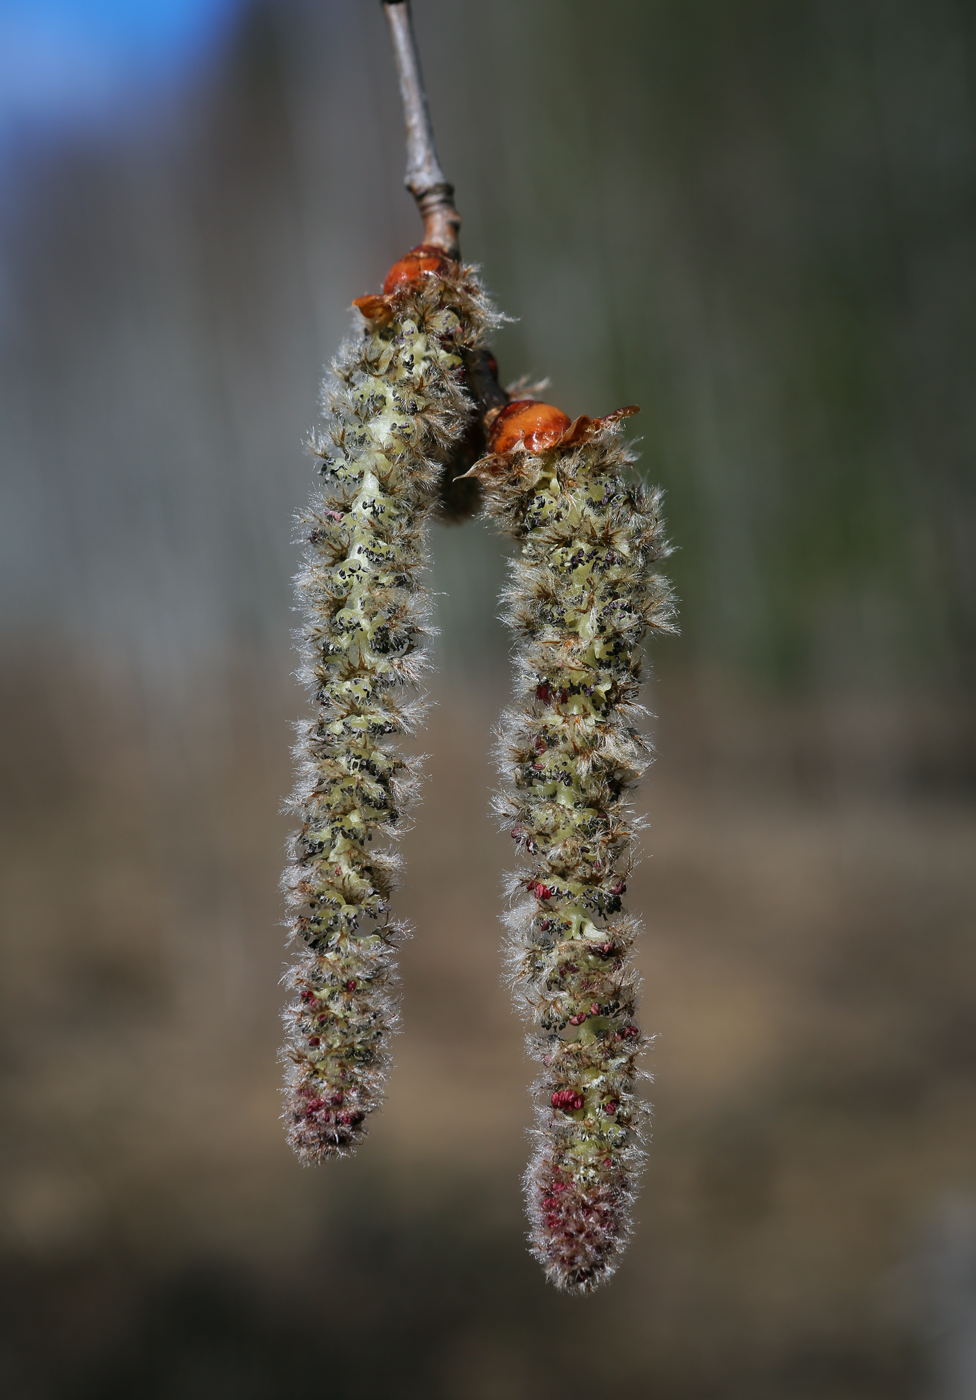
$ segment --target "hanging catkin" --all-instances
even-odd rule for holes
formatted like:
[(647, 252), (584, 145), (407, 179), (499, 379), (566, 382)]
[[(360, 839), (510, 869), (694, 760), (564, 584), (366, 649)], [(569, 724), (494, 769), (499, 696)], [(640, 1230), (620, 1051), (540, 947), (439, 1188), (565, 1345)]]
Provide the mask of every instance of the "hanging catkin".
[(510, 879), (510, 969), (517, 1000), (533, 1023), (532, 1049), (545, 1068), (538, 1084), (537, 1146), (525, 1180), (533, 1252), (558, 1288), (586, 1292), (608, 1277), (627, 1238), (635, 1172), (640, 1167), (643, 1107), (633, 1091), (642, 1037), (635, 1020), (637, 981), (629, 955), (639, 922), (620, 911), (633, 843), (628, 796), (650, 760), (649, 746), (636, 727), (641, 642), (648, 630), (674, 631), (670, 585), (652, 566), (668, 552), (659, 515), (659, 494), (626, 480), (632, 457), (617, 435), (626, 410), (601, 420), (570, 419), (552, 406), (521, 400), (500, 411), (489, 438), (491, 453), (472, 469), (485, 487), (487, 509), (520, 545), (505, 595), (506, 619), (516, 636), (516, 705), (502, 715), (499, 757), (505, 784), (496, 807), (526, 861)]
[(404, 699), (426, 666), (429, 601), (421, 582), (426, 557), (425, 528), (445, 466), (469, 426), (474, 410), (465, 386), (464, 362), (496, 319), (473, 271), (445, 256), (442, 249), (421, 246), (392, 268), (381, 296), (363, 297), (356, 304), (366, 324), (360, 335), (341, 349), (325, 391), (326, 423), (312, 443), (326, 484), (299, 519), (306, 557), (296, 587), (306, 623), (301, 635), (301, 674), (316, 707), (312, 720), (301, 723), (292, 807), (302, 821), (284, 881), (292, 914), (292, 936), (301, 953), (286, 979), (298, 996), (286, 1012), (286, 1118), (291, 1146), (307, 1162), (345, 1153), (363, 1136), (368, 1115), (380, 1099), (389, 1058), (388, 1040), (396, 1022), (393, 951), (405, 928), (391, 917), (389, 903), (400, 858), (380, 838), (395, 837), (418, 780), (416, 761), (398, 752), (392, 736), (413, 732), (423, 714), (422, 698)]

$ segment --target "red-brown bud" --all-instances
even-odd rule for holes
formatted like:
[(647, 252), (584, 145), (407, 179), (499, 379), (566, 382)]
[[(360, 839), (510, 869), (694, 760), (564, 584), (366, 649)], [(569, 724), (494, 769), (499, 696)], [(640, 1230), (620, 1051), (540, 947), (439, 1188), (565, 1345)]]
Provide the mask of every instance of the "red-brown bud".
[(427, 273), (442, 274), (447, 271), (450, 261), (442, 249), (429, 245), (418, 245), (412, 249), (392, 266), (387, 274), (383, 287), (384, 293), (388, 295), (397, 287), (403, 284), (416, 284)]
[(489, 446), (491, 451), (498, 454), (507, 452), (522, 442), (528, 451), (539, 452), (556, 444), (571, 425), (571, 419), (557, 407), (532, 400), (518, 400), (508, 404), (499, 414), (490, 429)]

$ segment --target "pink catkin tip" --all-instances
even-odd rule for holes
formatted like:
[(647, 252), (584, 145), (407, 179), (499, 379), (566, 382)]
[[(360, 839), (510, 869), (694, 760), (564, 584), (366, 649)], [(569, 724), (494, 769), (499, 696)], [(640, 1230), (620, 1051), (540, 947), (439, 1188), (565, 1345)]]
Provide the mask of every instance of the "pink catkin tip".
[[(622, 1177), (587, 1186), (566, 1179), (549, 1163), (541, 1176), (536, 1178), (538, 1221), (535, 1242), (540, 1257), (559, 1286), (587, 1292), (613, 1269), (614, 1259), (625, 1224), (622, 1211), (626, 1186)], [(612, 1158), (603, 1159), (603, 1166), (612, 1170)]]

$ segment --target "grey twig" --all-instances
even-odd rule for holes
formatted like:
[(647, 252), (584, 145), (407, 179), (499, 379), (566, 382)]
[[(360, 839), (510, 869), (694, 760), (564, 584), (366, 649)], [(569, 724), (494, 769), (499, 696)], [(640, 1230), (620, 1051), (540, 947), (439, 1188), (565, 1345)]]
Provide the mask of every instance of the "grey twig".
[(424, 224), (423, 243), (441, 248), (453, 259), (459, 256), (458, 233), (461, 221), (454, 202), (454, 187), (446, 180), (437, 158), (408, 0), (382, 0), (389, 25), (405, 118), (407, 156), (405, 184), (416, 200)]

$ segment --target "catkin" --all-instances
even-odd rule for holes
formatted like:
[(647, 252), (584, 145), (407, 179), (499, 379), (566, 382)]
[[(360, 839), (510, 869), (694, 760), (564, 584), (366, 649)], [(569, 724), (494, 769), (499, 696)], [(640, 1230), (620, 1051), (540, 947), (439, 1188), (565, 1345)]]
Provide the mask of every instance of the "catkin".
[(289, 1141), (302, 1159), (316, 1161), (348, 1152), (364, 1134), (368, 1116), (381, 1097), (396, 1016), (394, 950), (405, 929), (389, 912), (400, 857), (381, 838), (395, 838), (418, 781), (417, 761), (397, 751), (393, 736), (412, 733), (423, 716), (423, 698), (403, 698), (425, 669), (429, 599), (420, 579), (425, 565), (425, 522), (435, 503), (438, 480), (472, 419), (474, 408), (464, 384), (464, 361), (496, 319), (472, 269), (417, 249), (391, 271), (387, 295), (362, 298), (356, 303), (366, 323), (361, 334), (342, 348), (325, 388), (325, 425), (312, 441), (326, 485), (298, 520), (305, 553), (296, 591), (304, 617), (300, 674), (316, 707), (314, 717), (298, 726), (297, 780), (290, 807), (301, 819), (284, 882), (299, 956), (285, 979), (298, 995), (286, 1012), (286, 1107)]
[(635, 1021), (637, 980), (629, 955), (639, 922), (620, 911), (631, 858), (632, 828), (628, 795), (650, 761), (649, 744), (636, 727), (641, 642), (648, 630), (673, 631), (673, 602), (668, 582), (651, 567), (668, 552), (659, 515), (660, 495), (628, 480), (625, 473), (633, 458), (619, 438), (620, 413), (604, 420), (570, 419), (548, 406), (521, 403), (506, 409), (508, 442), (520, 420), (541, 430), (515, 433), (514, 446), (485, 458), (473, 469), (485, 488), (487, 510), (521, 546), (504, 596), (506, 620), (515, 633), (516, 704), (502, 715), (499, 755), (505, 786), (495, 805), (526, 861), (510, 878), (509, 958), (516, 1000), (531, 1022), (530, 1048), (545, 1068), (537, 1084), (537, 1145), (525, 1179), (532, 1251), (557, 1287), (586, 1293), (612, 1273), (629, 1232), (635, 1173), (642, 1163), (642, 1121), (647, 1112), (633, 1091), (643, 1037)]

